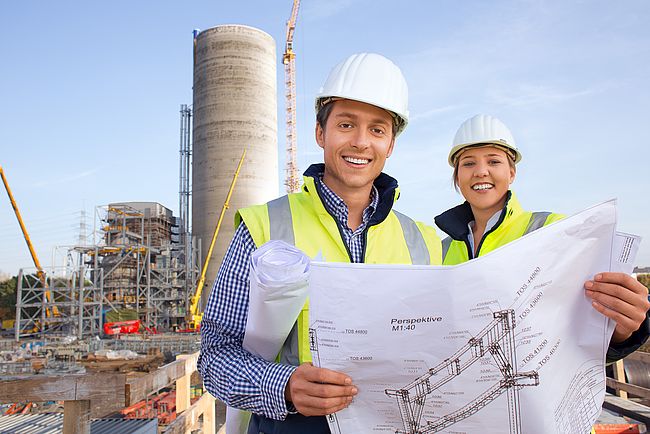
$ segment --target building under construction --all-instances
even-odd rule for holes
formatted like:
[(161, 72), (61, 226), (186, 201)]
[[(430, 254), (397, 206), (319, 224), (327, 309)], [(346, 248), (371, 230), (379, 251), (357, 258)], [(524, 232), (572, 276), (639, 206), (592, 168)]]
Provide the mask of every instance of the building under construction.
[[(170, 209), (156, 202), (118, 202), (96, 207), (92, 241), (66, 248), (64, 267), (44, 269), (35, 259), (36, 269), (21, 269), (18, 275), (15, 338), (9, 347), (16, 357), (5, 368), (8, 373), (32, 376), (24, 378), (1, 394), (2, 402), (65, 400), (64, 432), (83, 432), (66, 428), (66, 424), (82, 420), (88, 427), (88, 417), (103, 417), (110, 411), (124, 407), (133, 414), (154, 395), (171, 386), (176, 390), (176, 413), (181, 411), (192, 423), (158, 419), (173, 432), (180, 432), (173, 424), (189, 427), (201, 419), (202, 432), (210, 433), (223, 422), (223, 406), (214, 407), (214, 399), (206, 393), (190, 407), (190, 384), (194, 387), (198, 342), (198, 334), (159, 333), (181, 329), (196, 324), (234, 229), (232, 223), (235, 209), (274, 199), (279, 194), (276, 67), (277, 59), (275, 40), (265, 32), (248, 26), (224, 25), (194, 33), (193, 44), (194, 62), (193, 105), (181, 105), (180, 117), (179, 215), (175, 217)], [(108, 351), (133, 351), (154, 359), (152, 351), (165, 352), (165, 359), (182, 358), (144, 376), (120, 374), (129, 363), (104, 361), (101, 369), (119, 368), (120, 373), (105, 374), (103, 379), (92, 373), (80, 374), (80, 362), (88, 369)], [(107, 323), (128, 322), (134, 318), (140, 322), (139, 334), (120, 335), (118, 339), (95, 339), (105, 335)], [(76, 374), (71, 376), (56, 375), (59, 386), (36, 374), (53, 370)], [(21, 356), (23, 344), (30, 348), (33, 361), (54, 354), (38, 366)], [(80, 338), (79, 344), (67, 345), (69, 338)], [(136, 359), (131, 365), (141, 367), (147, 364)], [(220, 234), (215, 228), (222, 219), (224, 223)], [(74, 396), (65, 395), (65, 390), (75, 390)], [(237, 187), (233, 188), (241, 168), (241, 175)], [(200, 304), (201, 290), (205, 285), (206, 291)], [(34, 391), (26, 395), (21, 390)]]
[[(16, 339), (32, 334), (34, 330), (51, 333), (73, 334), (79, 337), (101, 333), (107, 312), (134, 312), (145, 328), (164, 330), (184, 327), (186, 318), (200, 314), (234, 230), (232, 223), (235, 209), (272, 200), (279, 194), (276, 68), (277, 58), (275, 40), (262, 30), (240, 25), (225, 25), (195, 32), (193, 42), (194, 64), (193, 106), (181, 105), (179, 215), (176, 219), (168, 208), (153, 202), (122, 202), (96, 207), (93, 244), (73, 246), (68, 252), (65, 269), (21, 273), (18, 291)], [(202, 303), (197, 308), (188, 302), (195, 294), (199, 271), (205, 262), (206, 268)], [(237, 162), (244, 149), (248, 151), (241, 165), (241, 174), (236, 190), (228, 192)], [(224, 224), (213, 249), (209, 249), (221, 208)], [(231, 192), (233, 197), (229, 205), (224, 202)], [(188, 312), (190, 306), (198, 312)]]
[(101, 334), (108, 313), (114, 318), (139, 319), (145, 328), (164, 331), (184, 326), (187, 313), (188, 299), (198, 275), (198, 250), (180, 242), (190, 238), (181, 236), (178, 221), (168, 208), (153, 202), (122, 202), (97, 207), (95, 214), (95, 244), (88, 246), (75, 246), (68, 251), (69, 264), (63, 269), (46, 270), (42, 279), (36, 273), (27, 273), (21, 270), (17, 284), (16, 339), (33, 334), (35, 329), (42, 333), (84, 336)]

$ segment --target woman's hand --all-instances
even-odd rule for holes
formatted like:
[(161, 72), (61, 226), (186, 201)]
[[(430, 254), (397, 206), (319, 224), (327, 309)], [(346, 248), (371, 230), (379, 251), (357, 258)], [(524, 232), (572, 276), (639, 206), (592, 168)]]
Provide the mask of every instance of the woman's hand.
[(586, 295), (592, 299), (592, 304), (595, 309), (617, 323), (611, 341), (613, 343), (619, 343), (630, 337), (642, 324), (650, 307), (648, 299), (648, 289), (633, 277), (624, 273), (604, 272), (596, 275), (593, 281), (585, 282)]

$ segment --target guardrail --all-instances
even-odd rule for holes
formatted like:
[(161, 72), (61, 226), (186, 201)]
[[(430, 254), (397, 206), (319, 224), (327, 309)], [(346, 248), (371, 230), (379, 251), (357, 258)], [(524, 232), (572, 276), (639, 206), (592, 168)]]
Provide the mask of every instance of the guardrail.
[[(629, 394), (643, 398), (650, 399), (650, 389), (630, 384), (625, 381), (624, 360), (619, 360), (614, 365), (614, 378), (607, 378), (607, 386), (616, 390), (616, 395), (622, 398), (627, 398)], [(625, 360), (634, 360), (642, 362), (650, 366), (650, 353), (640, 352), (636, 352), (627, 356)]]
[[(626, 380), (623, 360), (619, 360), (614, 365), (614, 378), (606, 377), (606, 385), (615, 390), (617, 396), (607, 395), (603, 404), (603, 407), (619, 414), (626, 416), (650, 426), (650, 408), (632, 401), (628, 399), (628, 395), (632, 395), (638, 397), (646, 399), (650, 399), (650, 389), (627, 383)], [(650, 353), (640, 352), (636, 352), (627, 356), (625, 360), (634, 360), (642, 362), (650, 366)]]

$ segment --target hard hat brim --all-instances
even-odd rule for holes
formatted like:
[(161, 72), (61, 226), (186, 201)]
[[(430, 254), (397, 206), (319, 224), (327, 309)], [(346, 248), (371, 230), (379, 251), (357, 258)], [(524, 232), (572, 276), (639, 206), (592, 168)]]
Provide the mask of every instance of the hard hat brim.
[(450, 152), (448, 158), (448, 162), (451, 167), (455, 167), (456, 161), (462, 152), (468, 148), (493, 147), (503, 150), (513, 161), (516, 164), (520, 162), (522, 158), (522, 156), (518, 150), (510, 145), (506, 142), (496, 140), (494, 141), (485, 142), (483, 141), (460, 144), (453, 147)]

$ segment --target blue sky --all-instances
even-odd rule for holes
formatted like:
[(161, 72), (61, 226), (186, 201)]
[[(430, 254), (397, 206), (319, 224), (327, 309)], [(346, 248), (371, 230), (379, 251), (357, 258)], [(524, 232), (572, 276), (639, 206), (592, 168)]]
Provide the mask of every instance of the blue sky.
[[(312, 99), (332, 66), (353, 52), (370, 51), (386, 55), (401, 67), (409, 83), (411, 120), (385, 170), (400, 181), (402, 193), (398, 209), (431, 224), (433, 216), (461, 201), (452, 187), (446, 157), (454, 132), (463, 120), (479, 112), (500, 117), (511, 129), (524, 156), (513, 188), (526, 209), (571, 213), (616, 196), (619, 200), (619, 229), (644, 236), (637, 264), (650, 266), (649, 186), (650, 140), (650, 3), (644, 0), (608, 1), (473, 1), (303, 0), (294, 41), (297, 65), (299, 167), (323, 160), (313, 138)], [(0, 5), (0, 96), (0, 159), (43, 265), (51, 265), (54, 247), (78, 242), (81, 211), (85, 210), (90, 233), (95, 206), (120, 201), (156, 201), (178, 212), (178, 183), (179, 104), (192, 102), (192, 30), (227, 24), (243, 24), (263, 29), (277, 40), (280, 168), (284, 168), (283, 68), (280, 62), (291, 1), (107, 1), (25, 1)], [(0, 272), (15, 274), (19, 268), (32, 265), (28, 252), (4, 191), (0, 200)]]

